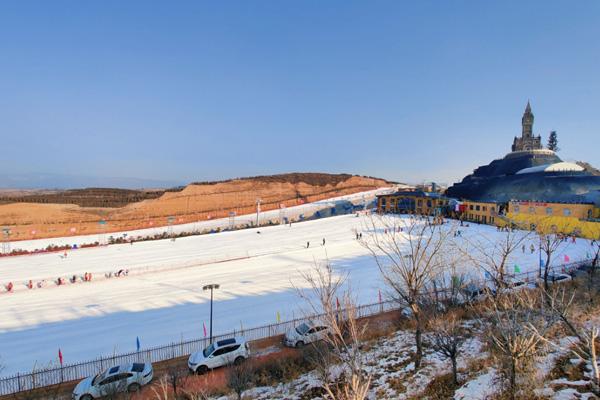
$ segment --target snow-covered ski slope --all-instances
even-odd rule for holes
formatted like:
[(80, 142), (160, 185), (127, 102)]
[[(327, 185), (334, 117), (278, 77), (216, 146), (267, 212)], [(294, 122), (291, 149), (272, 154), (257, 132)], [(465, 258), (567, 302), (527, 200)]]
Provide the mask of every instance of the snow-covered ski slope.
[[(380, 274), (368, 251), (355, 240), (355, 230), (367, 235), (368, 217), (346, 215), (281, 226), (235, 231), (170, 240), (150, 241), (71, 251), (66, 259), (56, 253), (0, 258), (0, 281), (10, 279), (19, 284), (36, 277), (65, 276), (87, 272), (98, 274), (107, 270), (130, 269), (130, 276), (57, 286), (50, 283), (45, 287), (0, 294), (0, 356), (6, 367), (4, 374), (26, 371), (55, 362), (59, 347), (67, 363), (95, 358), (102, 355), (135, 350), (136, 336), (140, 339), (143, 348), (203, 336), (203, 323), (209, 323), (209, 294), (202, 291), (202, 285), (217, 283), (222, 286), (215, 294), (214, 317), (214, 334), (275, 322), (278, 311), (282, 320), (298, 316), (305, 307), (295, 289), (306, 286), (301, 274), (310, 270), (316, 261), (330, 260), (338, 272), (347, 273), (357, 300), (363, 304), (377, 302), (379, 289), (385, 291)], [(566, 243), (557, 256), (558, 261), (565, 253), (574, 261), (584, 258), (590, 243), (579, 239), (576, 244)], [(501, 238), (494, 227), (473, 225), (462, 228), (464, 239), (484, 236)], [(521, 271), (536, 270), (538, 263), (537, 252), (523, 254), (519, 251), (516, 255)]]
[[(374, 201), (377, 194), (388, 192), (393, 188), (381, 188), (379, 189), (340, 196), (319, 201), (286, 208), (261, 212), (259, 218), (259, 224), (265, 224), (269, 221), (278, 222), (281, 216), (289, 219), (298, 220), (302, 218), (307, 218), (319, 211), (350, 203), (357, 205), (368, 204)], [(113, 232), (104, 234), (105, 238), (109, 236), (133, 238), (151, 237), (157, 235), (165, 234), (170, 232), (176, 234), (184, 232), (203, 232), (215, 229), (227, 229), (230, 225), (230, 218), (219, 218), (175, 225), (154, 227), (136, 230)], [(12, 248), (32, 251), (38, 249), (44, 249), (51, 244), (56, 246), (89, 244), (99, 241), (101, 235), (97, 234), (90, 235), (80, 235), (64, 237), (18, 241), (12, 244)], [(256, 223), (256, 214), (235, 216), (234, 223), (237, 228)], [(110, 226), (110, 220), (107, 225)]]

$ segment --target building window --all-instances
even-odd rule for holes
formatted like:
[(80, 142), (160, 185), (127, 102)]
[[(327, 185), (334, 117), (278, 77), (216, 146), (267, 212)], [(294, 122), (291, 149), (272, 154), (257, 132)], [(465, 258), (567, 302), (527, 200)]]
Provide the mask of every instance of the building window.
[(495, 212), (496, 211), (494, 206), (493, 206), (490, 208), (491, 212)]
[(515, 213), (519, 213), (519, 206), (517, 205), (514, 206), (514, 211)]
[(422, 200), (418, 200), (417, 202), (417, 206), (420, 207), (422, 206)]
[(483, 211), (487, 211), (487, 206), (483, 206), (482, 209)]
[(476, 205), (475, 209), (477, 210), (475, 211), (480, 211), (480, 206), (478, 205)]
[(553, 209), (551, 207), (547, 207), (546, 210), (546, 215), (552, 215), (553, 213)]
[(428, 200), (427, 203), (427, 207), (430, 208), (432, 207), (432, 203), (431, 200)]
[(470, 205), (469, 208), (471, 210), (475, 209), (474, 208), (473, 205)]
[(570, 216), (571, 214), (571, 210), (568, 208), (564, 208), (563, 211), (563, 215), (566, 216)]

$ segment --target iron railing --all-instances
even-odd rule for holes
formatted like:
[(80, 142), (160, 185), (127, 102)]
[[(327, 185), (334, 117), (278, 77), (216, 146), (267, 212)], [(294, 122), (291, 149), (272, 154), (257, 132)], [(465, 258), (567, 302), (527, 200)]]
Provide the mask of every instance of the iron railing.
[[(205, 348), (209, 343), (209, 338), (202, 338), (193, 340), (177, 342), (133, 352), (102, 357), (92, 360), (71, 364), (66, 364), (61, 367), (55, 367), (36, 370), (28, 373), (14, 375), (0, 378), (0, 395), (5, 395), (32, 390), (95, 375), (112, 366), (135, 362), (149, 362), (153, 363), (172, 359), (187, 356), (194, 352)], [(247, 341), (254, 341), (280, 335), (293, 328), (303, 321), (310, 319), (320, 319), (322, 315), (315, 314), (303, 318), (299, 318), (283, 322), (247, 329), (235, 331), (213, 337), (213, 341), (239, 336), (243, 336)], [(395, 301), (383, 301), (383, 302), (359, 306), (356, 309), (357, 317), (362, 318), (393, 310), (399, 307)], [(345, 310), (340, 310), (341, 314)]]

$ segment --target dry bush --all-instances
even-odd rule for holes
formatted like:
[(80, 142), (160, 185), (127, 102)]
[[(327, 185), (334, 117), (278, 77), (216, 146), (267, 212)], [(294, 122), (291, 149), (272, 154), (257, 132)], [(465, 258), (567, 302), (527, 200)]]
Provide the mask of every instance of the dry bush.
[(255, 380), (255, 369), (249, 361), (230, 365), (227, 374), (227, 387), (233, 391), (237, 395), (237, 399), (241, 400), (243, 392), (251, 388)]
[(423, 399), (436, 400), (446, 400), (454, 398), (454, 393), (457, 387), (453, 382), (453, 375), (450, 373), (441, 375), (433, 377), (423, 390), (417, 395), (409, 397), (409, 400), (419, 400)]
[(461, 350), (460, 347), (465, 342), (464, 330), (457, 315), (452, 312), (447, 313), (439, 316), (430, 322), (431, 336), (431, 346), (435, 352), (450, 360), (452, 368), (452, 386), (455, 387), (459, 385), (458, 378), (457, 360)]
[(539, 335), (540, 338), (553, 347), (569, 351), (582, 361), (590, 364), (592, 371), (592, 391), (596, 396), (600, 396), (600, 366), (598, 360), (598, 349), (600, 333), (600, 329), (594, 324), (586, 324), (589, 315), (582, 313), (582, 307), (576, 307), (576, 295), (573, 291), (573, 286), (564, 286), (560, 288), (554, 288), (550, 291), (544, 292), (549, 311), (557, 320), (561, 322), (569, 334), (578, 338), (575, 342), (566, 346), (561, 344), (557, 341), (551, 340), (541, 332), (534, 326), (530, 329)]
[[(343, 289), (347, 276), (336, 275), (331, 264), (328, 262), (322, 265), (315, 263), (313, 270), (303, 276), (309, 287), (309, 291), (298, 289), (299, 294), (309, 305), (311, 314), (321, 314), (320, 321), (328, 327), (328, 334), (324, 339), (326, 346), (315, 346), (317, 371), (326, 394), (324, 397), (333, 400), (362, 400), (366, 398), (371, 384), (372, 376), (365, 371), (365, 358), (362, 344), (368, 325), (365, 321), (359, 322), (356, 304), (350, 288)], [(339, 374), (334, 376), (332, 366), (337, 366)]]
[[(283, 382), (289, 382), (297, 378), (302, 374), (311, 371), (315, 366), (314, 361), (310, 358), (313, 356), (302, 356), (300, 357), (294, 357), (274, 358), (258, 365), (254, 366), (252, 373), (253, 377), (253, 384), (256, 386), (273, 386)], [(302, 353), (310, 351), (310, 345), (302, 349)]]
[(504, 395), (513, 400), (532, 390), (532, 384), (536, 384), (534, 365), (534, 361), (545, 352), (545, 341), (544, 337), (555, 322), (543, 312), (543, 302), (539, 296), (538, 291), (522, 291), (501, 293), (495, 297), (491, 298), (485, 315), (489, 322), (487, 334), (492, 354), (496, 360)]

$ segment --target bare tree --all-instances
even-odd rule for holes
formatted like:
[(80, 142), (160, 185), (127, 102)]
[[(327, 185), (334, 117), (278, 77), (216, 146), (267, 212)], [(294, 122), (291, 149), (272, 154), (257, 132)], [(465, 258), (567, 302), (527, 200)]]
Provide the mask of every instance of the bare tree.
[(168, 382), (173, 392), (175, 400), (179, 397), (178, 389), (186, 383), (184, 382), (188, 379), (189, 374), (187, 369), (176, 365), (171, 365), (167, 370), (165, 375)]
[(525, 243), (530, 235), (530, 231), (525, 231), (514, 229), (512, 227), (507, 227), (501, 233), (501, 238), (499, 241), (497, 235), (493, 237), (489, 237), (484, 234), (479, 234), (475, 237), (471, 238), (465, 238), (464, 245), (459, 247), (462, 251), (463, 255), (473, 263), (475, 267), (482, 269), (487, 277), (492, 280), (497, 289), (507, 287), (507, 276), (512, 274), (508, 269), (513, 261), (513, 253), (520, 247), (525, 249)]
[(590, 305), (593, 303), (597, 296), (596, 297), (597, 290), (594, 284), (596, 274), (595, 272), (599, 265), (600, 257), (600, 242), (593, 240), (590, 244), (592, 248), (591, 263), (590, 267), (588, 271), (588, 283), (587, 287), (588, 291), (588, 297)]
[(449, 259), (453, 254), (450, 238), (453, 232), (452, 228), (444, 230), (443, 225), (430, 223), (428, 219), (422, 217), (398, 218), (386, 216), (381, 216), (376, 219), (372, 217), (366, 230), (368, 234), (361, 242), (372, 255), (389, 289), (390, 296), (402, 307), (407, 307), (410, 311), (409, 315), (415, 322), (415, 334), (416, 352), (414, 361), (415, 371), (420, 368), (423, 355), (423, 343), (422, 336), (426, 321), (423, 305), (427, 303), (430, 298), (429, 293), (432, 289), (432, 283), (449, 264)]
[(552, 232), (552, 229), (548, 229), (547, 223), (541, 222), (537, 228), (537, 232), (540, 242), (539, 244), (540, 248), (540, 253), (544, 255), (544, 260), (540, 260), (541, 265), (543, 262), (543, 274), (544, 288), (547, 292), (549, 289), (549, 275), (551, 271), (551, 264), (555, 255), (561, 244), (565, 240), (563, 236)]
[(243, 392), (251, 388), (254, 381), (254, 369), (250, 362), (236, 363), (238, 364), (232, 363), (229, 367), (227, 373), (227, 386), (237, 395), (237, 399), (241, 400)]
[(465, 339), (461, 325), (460, 320), (455, 312), (451, 311), (443, 316), (439, 316), (430, 322), (432, 344), (432, 348), (438, 353), (447, 358), (451, 361), (454, 386), (458, 386), (458, 379), (457, 360), (460, 350), (460, 346), (464, 343)]
[(598, 363), (597, 342), (600, 335), (600, 331), (598, 327), (594, 325), (586, 325), (585, 323), (589, 316), (587, 312), (579, 316), (574, 315), (573, 306), (575, 295), (574, 290), (569, 294), (565, 288), (560, 288), (549, 292), (545, 292), (550, 311), (566, 328), (568, 332), (577, 338), (577, 342), (566, 345), (550, 340), (534, 326), (530, 326), (531, 331), (537, 334), (540, 338), (554, 347), (570, 351), (581, 360), (587, 362), (591, 365), (592, 373), (592, 390), (595, 395), (600, 396), (600, 367)]
[[(347, 284), (346, 276), (336, 275), (331, 264), (328, 262), (323, 265), (315, 264), (312, 272), (303, 274), (304, 278), (310, 287), (308, 291), (297, 289), (299, 294), (308, 304), (312, 313), (322, 314), (321, 320), (329, 329), (329, 334), (324, 338), (328, 346), (313, 346), (318, 355), (318, 361), (321, 365), (323, 387), (326, 393), (326, 398), (333, 400), (365, 400), (371, 384), (372, 376), (364, 370), (365, 364), (364, 355), (361, 349), (361, 343), (368, 325), (359, 321), (357, 309), (349, 287), (343, 288)], [(340, 365), (343, 376), (336, 377), (332, 376), (330, 365)]]
[(534, 379), (527, 379), (533, 371), (532, 367), (534, 359), (541, 355), (544, 349), (545, 337), (552, 324), (552, 320), (548, 320), (543, 312), (543, 304), (538, 300), (536, 291), (525, 290), (521, 291), (503, 292), (490, 299), (484, 309), (484, 314), (489, 320), (488, 336), (493, 349), (499, 362), (499, 369), (504, 377), (505, 390), (511, 399), (515, 399), (523, 385), (531, 383)]

